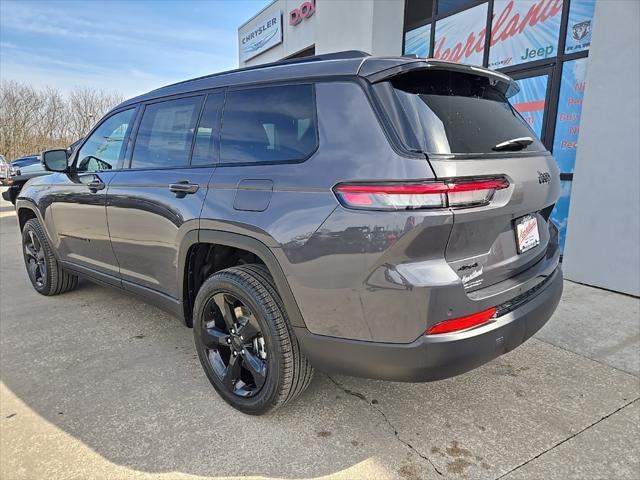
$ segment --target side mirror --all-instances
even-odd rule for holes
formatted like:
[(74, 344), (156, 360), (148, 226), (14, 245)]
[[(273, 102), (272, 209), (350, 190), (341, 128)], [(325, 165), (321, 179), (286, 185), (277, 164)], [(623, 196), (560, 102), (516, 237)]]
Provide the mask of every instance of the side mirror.
[(67, 150), (63, 149), (56, 149), (52, 150), (43, 151), (41, 157), (42, 159), (42, 163), (46, 170), (54, 172), (63, 172), (67, 171), (68, 167), (68, 154)]

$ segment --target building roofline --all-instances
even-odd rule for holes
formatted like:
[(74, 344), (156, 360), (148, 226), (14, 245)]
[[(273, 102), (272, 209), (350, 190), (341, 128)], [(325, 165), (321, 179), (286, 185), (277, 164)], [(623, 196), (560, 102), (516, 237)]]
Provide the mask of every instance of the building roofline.
[(262, 13), (268, 9), (280, 0), (272, 0), (269, 4), (264, 7), (250, 18), (240, 25), (237, 30), (239, 32), (241, 28), (242, 28), (262, 14)]

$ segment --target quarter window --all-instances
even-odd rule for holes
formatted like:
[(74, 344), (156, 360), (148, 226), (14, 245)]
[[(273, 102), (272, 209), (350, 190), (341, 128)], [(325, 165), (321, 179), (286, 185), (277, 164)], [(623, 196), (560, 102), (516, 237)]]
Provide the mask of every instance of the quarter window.
[(125, 137), (134, 113), (134, 109), (130, 109), (115, 114), (106, 119), (91, 135), (83, 145), (78, 154), (78, 159), (76, 167), (78, 172), (92, 172), (109, 170), (117, 167), (117, 163), (123, 152), (123, 146)]
[(203, 100), (203, 96), (183, 98), (146, 105), (138, 131), (133, 152), (131, 168), (165, 168), (187, 166), (195, 127)]
[(248, 163), (277, 162), (303, 160), (315, 150), (317, 145), (317, 135), (313, 91), (312, 85), (290, 85), (286, 86), (265, 87), (228, 92), (223, 117), (220, 153), (221, 163)]

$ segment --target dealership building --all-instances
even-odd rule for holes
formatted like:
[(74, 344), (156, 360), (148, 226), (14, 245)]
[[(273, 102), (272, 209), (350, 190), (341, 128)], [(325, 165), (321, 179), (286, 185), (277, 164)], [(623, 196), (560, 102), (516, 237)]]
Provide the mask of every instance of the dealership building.
[(286, 59), (350, 50), (359, 50), (375, 55), (413, 55), (489, 67), (511, 75), (520, 86), (520, 92), (510, 100), (555, 157), (561, 174), (562, 193), (552, 215), (560, 230), (565, 276), (571, 280), (638, 296), (640, 292), (640, 169), (640, 64), (637, 49), (640, 44), (640, 2), (619, 0), (275, 0), (238, 28), (239, 67), (247, 67)]

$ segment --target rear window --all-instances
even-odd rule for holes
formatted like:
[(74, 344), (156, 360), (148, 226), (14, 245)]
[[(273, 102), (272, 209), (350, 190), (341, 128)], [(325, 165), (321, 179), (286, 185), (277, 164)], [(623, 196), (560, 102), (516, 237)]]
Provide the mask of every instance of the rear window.
[(514, 150), (533, 152), (546, 150), (527, 123), (511, 105), (503, 92), (490, 84), (486, 77), (443, 71), (415, 72), (402, 75), (375, 87), (391, 122), (404, 146), (411, 150), (434, 154), (478, 154), (497, 153), (496, 146), (507, 141), (529, 136), (533, 141), (527, 146), (517, 146)]
[(255, 88), (229, 92), (226, 98), (222, 123), (222, 130), (220, 152), (221, 163), (253, 163), (299, 161), (303, 160), (316, 150), (317, 141), (314, 94), (312, 85), (289, 85)]

